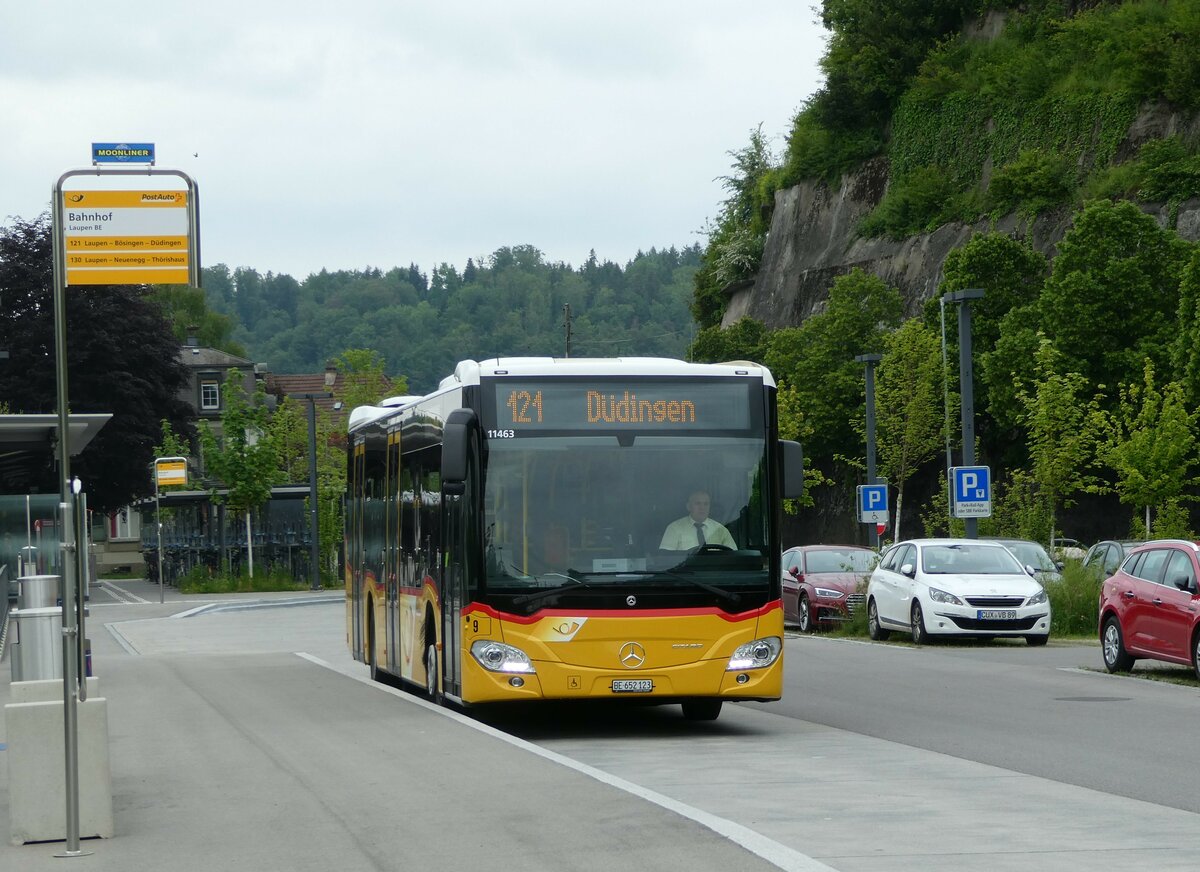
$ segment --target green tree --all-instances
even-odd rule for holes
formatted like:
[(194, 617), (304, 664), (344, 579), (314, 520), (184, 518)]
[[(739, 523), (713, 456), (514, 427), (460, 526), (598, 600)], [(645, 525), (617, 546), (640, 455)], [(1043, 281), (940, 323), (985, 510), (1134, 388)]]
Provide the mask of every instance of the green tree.
[(884, 352), (877, 369), (876, 392), (877, 439), (880, 475), (897, 491), (893, 536), (899, 541), (905, 485), (921, 465), (935, 457), (943, 444), (944, 422), (940, 337), (917, 319), (910, 319), (884, 338)]
[(1077, 214), (1072, 229), (1063, 237), (1039, 303), (1042, 329), (1064, 357), (1063, 371), (1080, 373), (1095, 392), (1130, 380), (1148, 357), (1159, 372), (1168, 365), (1180, 299), (1180, 280), (1192, 248), (1172, 231), (1164, 229), (1131, 202), (1096, 201)]
[(1200, 249), (1196, 249), (1184, 270), (1180, 286), (1180, 296), (1176, 328), (1176, 337), (1172, 350), (1172, 360), (1173, 370), (1183, 385), (1187, 402), (1192, 409), (1200, 405)]
[(1038, 539), (1049, 542), (1053, 534), (1058, 506), (1072, 504), (1071, 494), (1096, 487), (1095, 477), (1090, 471), (1100, 436), (1096, 425), (1100, 396), (1089, 397), (1090, 386), (1085, 378), (1076, 372), (1063, 371), (1066, 361), (1049, 340), (1043, 338), (1036, 355), (1037, 382), (1019, 384), (1016, 396), (1023, 409), (1023, 423), (1026, 429), (1031, 461), (1030, 473), (1049, 520), (1049, 526)]
[(775, 159), (760, 124), (751, 134), (750, 143), (743, 149), (727, 152), (733, 159), (733, 174), (719, 178), (729, 195), (723, 202), (721, 213), (709, 231), (709, 240), (700, 267), (695, 276), (695, 292), (692, 307), (693, 317), (702, 328), (711, 328), (720, 323), (725, 306), (724, 288), (733, 282), (750, 278), (757, 270), (762, 256), (769, 223), (769, 205), (762, 192), (763, 183), (773, 169)]
[(1151, 509), (1177, 505), (1188, 487), (1197, 481), (1189, 474), (1196, 462), (1197, 441), (1194, 431), (1198, 414), (1185, 405), (1183, 386), (1178, 382), (1169, 382), (1160, 389), (1156, 386), (1154, 365), (1148, 359), (1144, 365), (1142, 381), (1121, 388), (1116, 411), (1102, 417), (1105, 436), (1099, 453), (1103, 461), (1116, 475), (1115, 489), (1122, 503), (1145, 508), (1145, 533), (1152, 536)]
[(365, 348), (348, 348), (333, 358), (334, 367), (343, 375), (339, 398), (347, 410), (359, 406), (376, 404), (390, 393), (394, 395), (405, 395), (408, 390), (407, 379), (402, 376), (389, 380), (385, 374), (385, 360), (378, 352)]
[(817, 465), (847, 452), (847, 446), (863, 444), (852, 423), (863, 415), (863, 367), (853, 359), (857, 355), (879, 351), (882, 347), (884, 334), (901, 323), (902, 302), (899, 292), (874, 275), (856, 269), (834, 280), (825, 311), (808, 318), (799, 328), (778, 331), (770, 335), (765, 362), (777, 379), (784, 380), (794, 388), (812, 432), (806, 451)]
[(279, 479), (277, 449), (270, 437), (265, 392), (260, 384), (253, 396), (246, 396), (241, 373), (235, 369), (229, 371), (224, 387), (225, 408), (221, 416), (221, 435), (219, 439), (207, 421), (201, 429), (200, 438), (205, 468), (228, 490), (222, 498), (231, 511), (244, 515), (247, 538), (249, 575), (253, 578), (253, 556), (251, 514), (270, 499), (271, 488)]

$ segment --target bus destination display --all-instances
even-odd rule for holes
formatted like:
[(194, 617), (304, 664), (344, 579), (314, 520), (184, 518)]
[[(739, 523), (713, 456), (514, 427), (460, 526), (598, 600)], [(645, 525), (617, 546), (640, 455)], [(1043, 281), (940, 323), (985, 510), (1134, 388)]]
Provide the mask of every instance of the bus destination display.
[(497, 383), (495, 393), (495, 424), (500, 428), (569, 430), (668, 429), (743, 430), (750, 426), (748, 383), (663, 382), (587, 383), (583, 382), (525, 383), (514, 382)]

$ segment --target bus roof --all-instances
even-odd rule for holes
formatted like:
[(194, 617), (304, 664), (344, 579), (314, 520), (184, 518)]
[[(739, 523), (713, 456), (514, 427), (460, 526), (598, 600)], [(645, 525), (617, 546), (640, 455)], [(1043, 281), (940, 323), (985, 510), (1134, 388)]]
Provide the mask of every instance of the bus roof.
[(367, 424), (389, 417), (404, 408), (438, 394), (467, 385), (479, 385), (482, 377), (497, 375), (537, 378), (547, 376), (644, 376), (727, 377), (750, 376), (761, 378), (766, 386), (776, 386), (771, 372), (760, 364), (748, 361), (734, 361), (716, 364), (687, 362), (674, 359), (649, 357), (587, 358), (518, 357), (514, 356), (477, 361), (468, 359), (458, 363), (453, 374), (442, 379), (437, 390), (427, 395), (384, 398), (374, 405), (356, 407), (349, 415), (347, 430), (353, 431)]
[(493, 375), (506, 375), (527, 377), (585, 375), (610, 376), (632, 375), (645, 376), (710, 376), (727, 377), (750, 375), (761, 377), (766, 385), (775, 386), (773, 376), (765, 366), (747, 361), (736, 361), (718, 364), (692, 363), (673, 359), (648, 357), (591, 358), (504, 357), (480, 361), (464, 360), (457, 365), (454, 374), (442, 380), (439, 389), (468, 384), (479, 384), (480, 378)]

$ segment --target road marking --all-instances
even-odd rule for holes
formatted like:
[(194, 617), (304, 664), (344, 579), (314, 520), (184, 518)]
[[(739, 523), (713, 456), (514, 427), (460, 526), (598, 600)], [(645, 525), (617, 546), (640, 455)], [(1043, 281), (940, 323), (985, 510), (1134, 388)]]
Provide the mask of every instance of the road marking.
[(109, 581), (101, 581), (99, 586), (112, 597), (123, 604), (148, 604), (151, 602)]
[(837, 872), (833, 868), (733, 821), (714, 815), (555, 752), (518, 738), (476, 721), (445, 707), (438, 706), (404, 691), (372, 681), (369, 677), (346, 672), (315, 656), (302, 652), (295, 653), (303, 659), (451, 719), (465, 726), (561, 765), (615, 788), (631, 794), (694, 821), (737, 844), (785, 872)]

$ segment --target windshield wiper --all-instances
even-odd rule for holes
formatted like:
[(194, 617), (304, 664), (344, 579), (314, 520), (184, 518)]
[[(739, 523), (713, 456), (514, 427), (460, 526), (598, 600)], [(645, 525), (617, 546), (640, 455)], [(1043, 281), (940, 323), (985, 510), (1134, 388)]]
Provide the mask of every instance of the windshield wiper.
[(658, 577), (665, 577), (682, 581), (714, 594), (731, 603), (736, 604), (741, 601), (741, 596), (736, 593), (708, 584), (697, 579), (672, 570), (660, 570), (652, 572), (647, 572), (640, 575), (644, 579), (652, 579)]
[(555, 587), (543, 589), (515, 597), (512, 601), (514, 605), (524, 605), (559, 593), (565, 590), (578, 587), (587, 588), (596, 587), (581, 578), (576, 570), (568, 569), (566, 574), (554, 572), (544, 573), (541, 577), (554, 577), (566, 579), (566, 583)]

